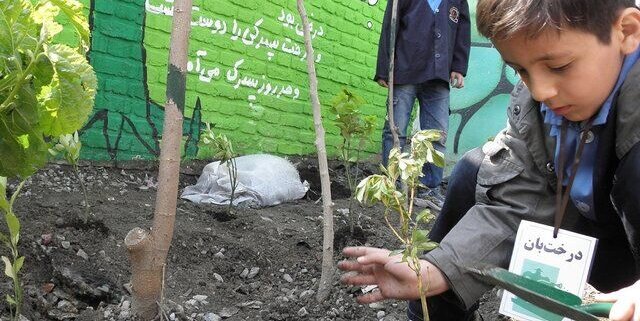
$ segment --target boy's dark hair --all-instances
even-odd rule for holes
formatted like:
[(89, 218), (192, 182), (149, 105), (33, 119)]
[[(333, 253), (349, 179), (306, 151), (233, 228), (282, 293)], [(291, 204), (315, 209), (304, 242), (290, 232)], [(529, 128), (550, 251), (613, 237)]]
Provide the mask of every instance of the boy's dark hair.
[(595, 35), (602, 44), (609, 44), (611, 39), (611, 28), (622, 9), (635, 6), (634, 0), (478, 0), (476, 15), (478, 30), (485, 37), (495, 40), (504, 40), (524, 31), (527, 37), (535, 38), (544, 30), (550, 29), (560, 31), (567, 29), (575, 29)]

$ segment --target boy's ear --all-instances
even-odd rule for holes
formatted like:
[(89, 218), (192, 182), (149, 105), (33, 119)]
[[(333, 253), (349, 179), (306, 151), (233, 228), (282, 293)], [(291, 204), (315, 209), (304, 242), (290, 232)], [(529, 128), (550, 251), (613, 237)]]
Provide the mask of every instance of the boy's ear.
[(635, 8), (627, 8), (622, 11), (614, 27), (614, 32), (618, 34), (621, 42), (621, 49), (623, 54), (629, 54), (635, 51), (640, 44), (640, 10), (634, 7)]

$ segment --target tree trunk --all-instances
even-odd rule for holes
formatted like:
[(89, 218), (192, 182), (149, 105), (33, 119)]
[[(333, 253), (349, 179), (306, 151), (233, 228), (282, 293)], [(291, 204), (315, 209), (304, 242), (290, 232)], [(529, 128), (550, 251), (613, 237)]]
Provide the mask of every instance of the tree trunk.
[(316, 297), (318, 301), (323, 301), (328, 297), (332, 283), (334, 271), (333, 256), (333, 241), (334, 237), (333, 224), (333, 217), (331, 193), (325, 142), (325, 134), (322, 122), (321, 107), (318, 96), (318, 86), (314, 60), (315, 56), (312, 46), (309, 23), (303, 0), (297, 0), (297, 7), (301, 17), (303, 26), (305, 46), (307, 57), (307, 67), (310, 85), (310, 95), (313, 111), (313, 116), (316, 135), (316, 140), (315, 140), (319, 165), (323, 208), (323, 241), (322, 272), (318, 292)]
[(159, 305), (162, 300), (166, 259), (173, 235), (177, 202), (179, 172), (180, 162), (180, 148), (185, 98), (187, 55), (191, 18), (192, 0), (174, 0), (173, 25), (171, 35), (165, 112), (161, 145), (158, 182), (158, 189), (156, 197), (153, 225), (150, 231), (139, 228), (132, 229), (125, 238), (125, 242), (131, 262), (132, 274), (131, 281), (134, 313), (143, 320), (152, 320), (157, 314)]
[(400, 148), (398, 130), (395, 124), (394, 115), (394, 107), (393, 103), (394, 89), (395, 48), (397, 32), (397, 12), (398, 0), (393, 0), (390, 28), (390, 42), (389, 40), (390, 48), (389, 68), (388, 83), (388, 120), (394, 143), (394, 147)]

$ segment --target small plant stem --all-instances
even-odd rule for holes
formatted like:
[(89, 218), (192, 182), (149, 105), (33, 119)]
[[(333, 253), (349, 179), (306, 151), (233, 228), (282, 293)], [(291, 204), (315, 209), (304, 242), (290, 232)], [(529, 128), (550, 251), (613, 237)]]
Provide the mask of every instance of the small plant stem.
[[(18, 93), (25, 81), (27, 81), (30, 75), (32, 70), (35, 66), (35, 62), (40, 58), (41, 53), (37, 53), (31, 61), (21, 76), (21, 79), (16, 83), (14, 87), (5, 100), (0, 105), (0, 112), (3, 112), (10, 107)], [(36, 48), (36, 52), (40, 51), (41, 42), (39, 42)]]
[(88, 200), (88, 194), (82, 178), (80, 175), (79, 169), (77, 163), (74, 163), (73, 166), (74, 173), (76, 176), (78, 180), (80, 187), (81, 187), (84, 199), (84, 205), (85, 211), (83, 220), (85, 224), (87, 224), (91, 215), (90, 210), (90, 208)]
[[(20, 318), (23, 293), (19, 278), (17, 276), (13, 279), (14, 295), (16, 306), (15, 310), (11, 312), (11, 320), (18, 321)], [(13, 205), (26, 181), (26, 180), (21, 181), (16, 190), (12, 195), (9, 204), (9, 213), (6, 214), (16, 216), (13, 212)], [(15, 268), (15, 263), (19, 259), (19, 254), (17, 245), (11, 240), (10, 244), (12, 256), (12, 263), (14, 266), (11, 268)]]
[(228, 173), (230, 178), (230, 185), (231, 191), (230, 202), (228, 208), (228, 214), (232, 213), (233, 206), (233, 202), (235, 197), (235, 192), (237, 185), (237, 172), (236, 163), (235, 159), (232, 158), (226, 161), (228, 169)]
[(390, 222), (388, 218), (388, 212), (385, 211), (384, 219), (394, 235), (402, 242), (404, 243), (404, 239), (402, 237), (393, 226)]
[[(423, 282), (421, 273), (421, 268), (419, 260), (416, 256), (413, 259), (414, 263), (413, 263), (418, 281), (418, 288), (420, 295), (421, 303), (423, 314), (423, 321), (429, 321), (429, 315), (427, 303), (426, 298), (426, 293), (428, 290), (429, 285), (427, 284), (426, 288), (423, 286)], [(429, 282), (428, 279), (428, 274), (427, 277), (427, 282)], [(428, 272), (428, 267), (427, 270)]]
[(410, 191), (410, 197), (408, 201), (409, 211), (409, 216), (410, 218), (413, 212), (413, 203), (415, 196), (415, 188), (411, 188)]
[[(16, 304), (15, 315), (14, 313), (13, 317), (15, 321), (19, 321), (20, 319), (21, 311), (21, 307), (23, 300), (23, 293), (19, 278), (16, 276), (13, 281), (14, 288), (14, 292)], [(16, 256), (13, 257), (13, 262), (14, 266), (18, 258), (17, 254)]]
[(402, 209), (402, 204), (397, 196), (394, 196), (394, 199), (399, 207), (400, 211), (399, 211), (401, 215), (400, 214), (401, 225), (405, 226), (404, 225), (404, 221), (405, 221)]
[(26, 182), (26, 180), (24, 180), (20, 182), (15, 191), (12, 195), (10, 200), (9, 207), (9, 208), (13, 208), (13, 205), (19, 194), (21, 190)]
[[(351, 169), (350, 162), (348, 156), (348, 152), (346, 152), (344, 162), (345, 169), (348, 182), (349, 189), (351, 196), (349, 199), (348, 210), (349, 208), (348, 216), (350, 232), (352, 236), (354, 233), (354, 219), (352, 211), (352, 207), (353, 199), (355, 195), (355, 189), (353, 177), (351, 175)], [(348, 151), (349, 147), (348, 141), (346, 148)]]

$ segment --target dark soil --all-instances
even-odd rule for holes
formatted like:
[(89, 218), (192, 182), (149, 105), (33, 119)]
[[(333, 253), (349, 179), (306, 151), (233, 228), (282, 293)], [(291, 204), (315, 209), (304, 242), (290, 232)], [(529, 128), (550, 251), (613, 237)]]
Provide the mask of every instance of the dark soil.
[[(304, 199), (263, 209), (239, 208), (230, 215), (223, 206), (199, 205), (179, 199), (174, 235), (167, 262), (164, 309), (168, 320), (331, 320), (405, 320), (405, 302), (391, 301), (369, 306), (357, 304), (353, 297), (362, 290), (340, 286), (336, 270), (334, 286), (328, 299), (318, 303), (315, 297), (321, 273), (322, 215), (317, 168), (314, 161), (300, 160), (296, 164), (303, 178), (310, 182), (312, 188)], [(22, 223), (20, 252), (26, 257), (22, 277), (25, 288), (24, 316), (29, 320), (130, 320), (130, 295), (126, 287), (130, 277), (128, 257), (123, 241), (127, 233), (135, 227), (148, 228), (151, 224), (156, 193), (157, 171), (142, 164), (114, 167), (82, 166), (80, 170), (88, 190), (88, 203), (92, 217), (86, 225), (80, 218), (84, 215), (83, 195), (70, 166), (50, 165), (33, 176), (24, 187), (14, 209)], [(334, 165), (332, 173), (334, 195), (335, 261), (341, 260), (340, 249), (346, 245), (366, 245), (391, 248), (399, 246), (381, 219), (382, 208), (353, 206), (358, 228), (352, 236), (343, 209), (349, 208), (349, 190), (345, 185), (341, 166)], [(193, 164), (184, 168), (180, 178), (181, 189), (196, 182), (203, 164)], [(495, 295), (488, 294), (481, 308), (485, 320), (498, 320)], [(4, 277), (0, 279), (0, 294), (12, 293), (9, 279)], [(0, 313), (6, 317), (8, 313), (4, 300), (0, 304)], [(8, 255), (6, 248), (1, 248), (0, 254)], [(7, 232), (3, 222), (0, 231)]]

